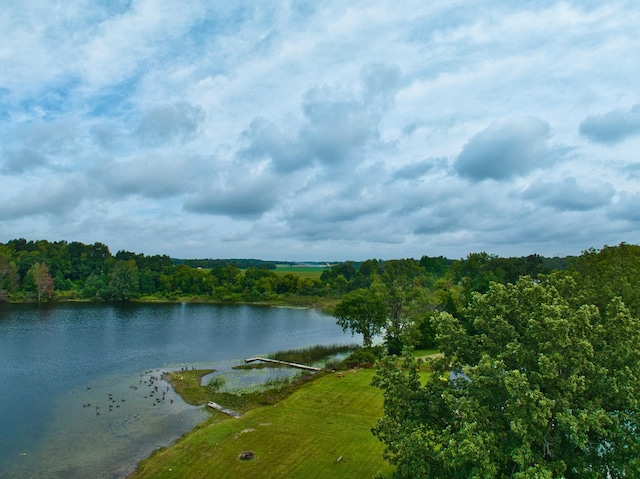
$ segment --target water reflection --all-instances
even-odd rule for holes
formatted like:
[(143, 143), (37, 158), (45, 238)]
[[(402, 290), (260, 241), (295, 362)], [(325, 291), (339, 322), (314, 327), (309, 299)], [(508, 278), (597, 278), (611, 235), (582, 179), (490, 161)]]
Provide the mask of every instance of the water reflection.
[[(259, 370), (234, 376), (231, 368), (247, 357), (316, 344), (352, 343), (353, 338), (344, 334), (332, 318), (307, 310), (181, 304), (173, 305), (107, 305), (79, 304), (38, 306), (0, 304), (0, 402), (0, 477), (123, 477), (143, 458), (160, 446), (167, 445), (202, 420), (206, 412), (184, 404), (160, 379), (149, 386), (150, 377), (164, 370), (177, 369), (186, 365), (198, 368), (215, 368), (228, 375), (229, 386), (239, 385), (275, 370)], [(285, 369), (276, 371), (276, 375), (293, 373)]]

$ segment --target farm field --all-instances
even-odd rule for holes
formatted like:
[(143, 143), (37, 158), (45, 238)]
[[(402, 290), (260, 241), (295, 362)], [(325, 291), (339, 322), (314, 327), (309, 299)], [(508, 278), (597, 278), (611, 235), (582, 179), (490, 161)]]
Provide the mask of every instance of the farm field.
[[(140, 465), (137, 472), (130, 477), (135, 479), (152, 478), (287, 478), (369, 478), (378, 472), (389, 475), (393, 469), (382, 457), (383, 446), (371, 433), (371, 428), (382, 414), (382, 396), (380, 391), (370, 385), (374, 374), (374, 370), (359, 370), (355, 373), (330, 374), (304, 385), (292, 395), (273, 406), (266, 406), (251, 410), (239, 419), (228, 419), (205, 426), (188, 434), (171, 448), (159, 451)], [(245, 450), (254, 453), (253, 460), (243, 461), (238, 458)]]
[(310, 266), (298, 265), (290, 266), (286, 264), (277, 264), (275, 272), (278, 274), (285, 274), (289, 273), (297, 275), (304, 278), (319, 279), (322, 273), (326, 268), (321, 266)]

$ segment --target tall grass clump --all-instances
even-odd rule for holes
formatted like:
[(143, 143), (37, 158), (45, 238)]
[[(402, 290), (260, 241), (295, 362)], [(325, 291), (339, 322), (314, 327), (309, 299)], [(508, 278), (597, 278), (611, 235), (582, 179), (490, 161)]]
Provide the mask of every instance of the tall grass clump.
[(354, 344), (350, 345), (341, 345), (336, 344), (332, 345), (318, 345), (305, 348), (281, 351), (269, 356), (269, 358), (287, 362), (310, 365), (323, 360), (334, 355), (351, 351), (352, 351), (358, 347)]
[(221, 390), (225, 386), (226, 382), (225, 378), (221, 376), (215, 376), (208, 382), (207, 387), (208, 389), (213, 392), (217, 392)]

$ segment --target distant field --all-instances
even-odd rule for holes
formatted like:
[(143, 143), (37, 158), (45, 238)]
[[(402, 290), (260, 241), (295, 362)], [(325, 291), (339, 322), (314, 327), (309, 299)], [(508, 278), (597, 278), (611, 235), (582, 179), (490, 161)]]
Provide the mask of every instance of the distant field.
[(318, 266), (297, 266), (299, 265), (290, 266), (283, 264), (276, 264), (276, 273), (280, 274), (284, 274), (288, 273), (295, 274), (302, 277), (314, 279), (319, 279), (322, 273), (326, 268)]
[[(374, 370), (360, 370), (354, 374), (345, 372), (343, 377), (331, 374), (305, 385), (291, 396), (276, 404), (252, 410), (240, 419), (228, 419), (216, 424), (205, 426), (188, 435), (171, 448), (159, 451), (150, 459), (141, 464), (137, 473), (131, 478), (240, 478), (299, 479), (371, 478), (378, 470), (388, 476), (393, 469), (382, 457), (383, 446), (371, 433), (371, 428), (382, 414), (382, 396), (380, 391), (370, 385)], [(245, 451), (251, 451), (256, 455), (252, 461), (241, 461), (238, 456)]]

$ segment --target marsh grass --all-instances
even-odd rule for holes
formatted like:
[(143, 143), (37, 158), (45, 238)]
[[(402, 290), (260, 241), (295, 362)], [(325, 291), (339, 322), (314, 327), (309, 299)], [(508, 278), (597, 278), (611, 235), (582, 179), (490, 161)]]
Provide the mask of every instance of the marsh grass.
[(287, 362), (309, 365), (322, 361), (335, 355), (352, 351), (358, 347), (356, 344), (346, 345), (339, 345), (335, 344), (326, 346), (322, 345), (318, 345), (305, 348), (281, 351), (269, 356), (269, 358)]
[(232, 369), (237, 370), (250, 370), (268, 369), (287, 368), (291, 367), (285, 364), (272, 363), (254, 362), (255, 363), (244, 364), (233, 366)]
[(226, 383), (226, 381), (224, 377), (220, 376), (213, 376), (209, 381), (207, 385), (207, 387), (210, 391), (214, 392), (218, 392), (219, 390), (223, 389)]
[(322, 374), (323, 373), (310, 373), (302, 372), (293, 377), (275, 378), (260, 384), (231, 391), (222, 390), (226, 384), (225, 377), (215, 376), (203, 387), (201, 383), (203, 377), (215, 371), (211, 370), (191, 370), (166, 373), (164, 379), (171, 383), (177, 393), (189, 404), (197, 406), (206, 405), (210, 400), (241, 412), (245, 412), (256, 407), (274, 404), (291, 394), (299, 386)]

